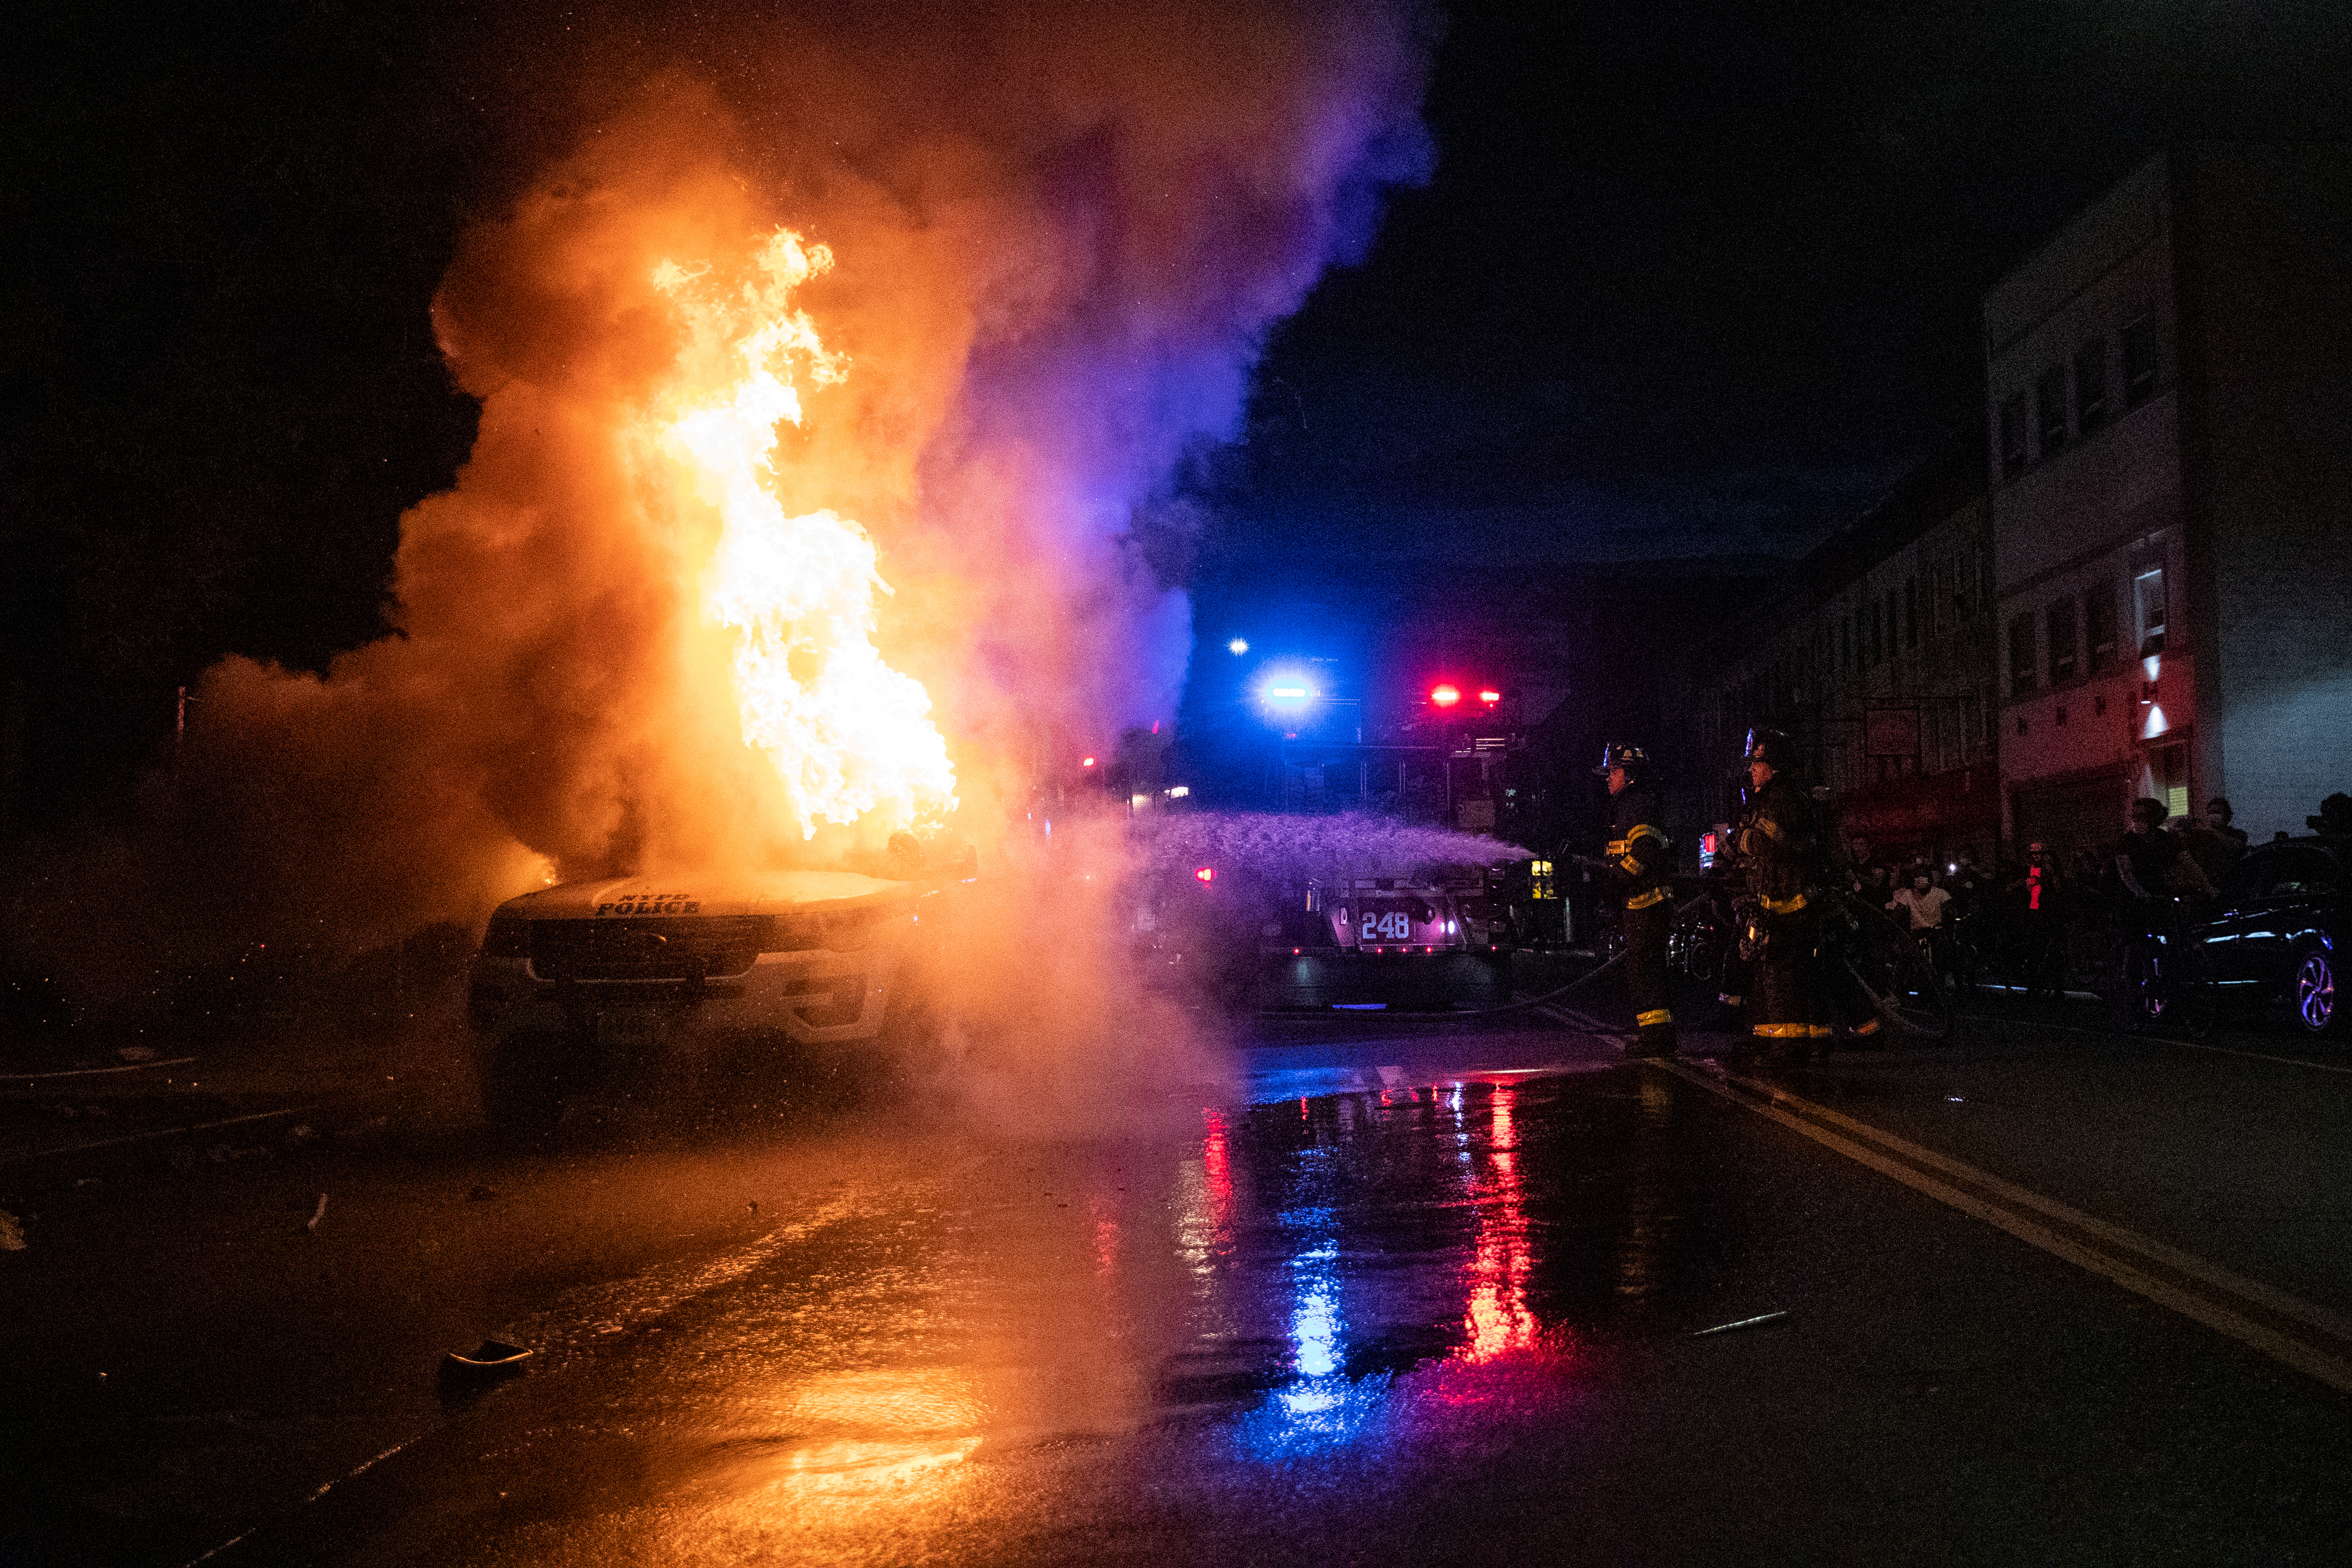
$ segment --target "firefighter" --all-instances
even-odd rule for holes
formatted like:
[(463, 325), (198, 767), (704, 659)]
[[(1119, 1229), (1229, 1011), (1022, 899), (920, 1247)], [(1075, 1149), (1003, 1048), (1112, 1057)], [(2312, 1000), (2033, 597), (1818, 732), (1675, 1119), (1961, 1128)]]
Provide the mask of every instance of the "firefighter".
[(1796, 748), (1785, 732), (1759, 727), (1748, 734), (1746, 757), (1752, 792), (1735, 838), (1746, 877), (1748, 911), (1744, 944), (1755, 959), (1751, 1034), (1780, 1061), (1801, 1061), (1832, 1035), (1822, 994), (1819, 910), (1825, 862), (1817, 806), (1795, 778)]
[(1668, 991), (1666, 953), (1674, 910), (1670, 895), (1671, 843), (1659, 825), (1662, 817), (1645, 752), (1634, 746), (1611, 745), (1594, 773), (1605, 779), (1611, 800), (1611, 838), (1605, 846), (1604, 863), (1615, 892), (1622, 901), (1622, 935), (1627, 991), (1635, 1017), (1636, 1039), (1628, 1051), (1633, 1056), (1658, 1057), (1675, 1055), (1677, 1048)]

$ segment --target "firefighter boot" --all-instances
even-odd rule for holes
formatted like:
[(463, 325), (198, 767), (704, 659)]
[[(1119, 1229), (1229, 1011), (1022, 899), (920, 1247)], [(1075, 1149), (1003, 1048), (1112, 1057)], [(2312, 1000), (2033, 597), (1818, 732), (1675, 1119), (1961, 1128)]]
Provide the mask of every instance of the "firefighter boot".
[(1660, 1009), (1637, 1014), (1637, 1038), (1628, 1048), (1628, 1055), (1635, 1057), (1672, 1057), (1678, 1052), (1671, 1009)]

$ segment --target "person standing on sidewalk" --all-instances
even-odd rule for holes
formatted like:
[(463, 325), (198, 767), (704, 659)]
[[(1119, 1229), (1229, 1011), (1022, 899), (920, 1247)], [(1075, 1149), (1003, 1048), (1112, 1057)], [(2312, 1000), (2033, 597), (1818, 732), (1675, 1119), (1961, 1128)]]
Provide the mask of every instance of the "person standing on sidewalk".
[(1669, 883), (1671, 843), (1659, 825), (1663, 818), (1645, 752), (1638, 747), (1610, 745), (1595, 772), (1605, 779), (1611, 800), (1611, 837), (1604, 848), (1604, 862), (1613, 888), (1622, 902), (1622, 933), (1627, 991), (1635, 1017), (1637, 1037), (1628, 1054), (1648, 1057), (1674, 1056), (1678, 1049), (1670, 1002), (1666, 954), (1674, 911)]
[(1947, 910), (1952, 900), (1946, 889), (1934, 885), (1931, 873), (1924, 866), (1913, 868), (1906, 886), (1895, 891), (1888, 907), (1904, 918), (1910, 934), (1926, 946), (1932, 963), (1939, 977), (1950, 968), (1947, 942)]

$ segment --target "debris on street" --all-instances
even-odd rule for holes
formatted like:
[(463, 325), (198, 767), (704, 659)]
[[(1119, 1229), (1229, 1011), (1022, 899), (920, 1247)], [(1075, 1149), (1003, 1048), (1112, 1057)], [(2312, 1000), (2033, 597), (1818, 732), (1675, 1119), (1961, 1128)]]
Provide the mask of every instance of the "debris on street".
[(471, 1354), (454, 1351), (448, 1352), (442, 1365), (444, 1375), (471, 1379), (485, 1379), (502, 1375), (521, 1370), (521, 1364), (533, 1354), (530, 1349), (487, 1337)]
[(1789, 1311), (1781, 1310), (1732, 1322), (1695, 1332), (1689, 1337), (1698, 1337), (1766, 1326), (1789, 1318), (1791, 1314)]
[(318, 1197), (316, 1207), (305, 1228), (308, 1232), (315, 1233), (326, 1211), (328, 1200), (328, 1194), (320, 1193)]

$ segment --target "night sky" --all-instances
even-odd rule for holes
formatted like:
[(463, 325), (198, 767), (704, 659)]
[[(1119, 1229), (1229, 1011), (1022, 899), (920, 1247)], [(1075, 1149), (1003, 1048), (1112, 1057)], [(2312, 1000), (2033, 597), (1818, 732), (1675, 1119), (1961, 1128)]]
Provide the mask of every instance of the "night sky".
[[(1856, 514), (1978, 408), (1975, 307), (1983, 287), (2080, 205), (2174, 136), (2344, 137), (2352, 132), (2352, 12), (2330, 0), (2240, 6), (2197, 0), (1990, 0), (1927, 7), (1843, 3), (1480, 5), (1444, 6), (1427, 112), (1435, 160), (1427, 183), (1397, 195), (1366, 258), (1333, 273), (1266, 347), (1245, 431), (1182, 476), (1199, 634), (1212, 647), (1237, 631), (1349, 656), (1438, 588), (1505, 607), (1569, 563), (1699, 557), (1694, 570), (1796, 554)], [(472, 442), (472, 410), (438, 363), (425, 310), (464, 222), (509, 189), (534, 129), (511, 109), (530, 27), (562, 28), (563, 13), (317, 5), (226, 8), (56, 8), (11, 22), (5, 489), (11, 831), (58, 821), (122, 787), (170, 737), (172, 692), (226, 651), (312, 666), (383, 631), (382, 595), (401, 509), (446, 485)]]

